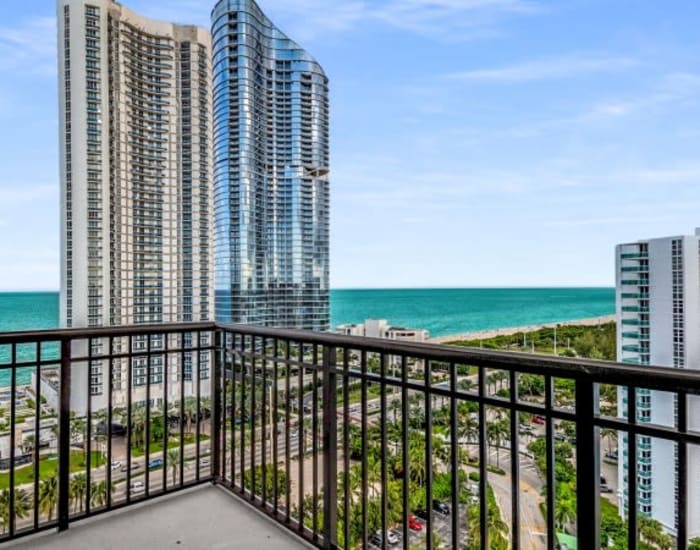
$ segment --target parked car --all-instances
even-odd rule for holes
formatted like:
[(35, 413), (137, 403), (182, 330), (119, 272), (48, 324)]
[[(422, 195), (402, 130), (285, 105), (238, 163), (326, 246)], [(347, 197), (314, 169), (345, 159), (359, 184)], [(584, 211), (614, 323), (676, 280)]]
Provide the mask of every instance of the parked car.
[(428, 511), (425, 509), (416, 509), (414, 513), (417, 517), (422, 519), (424, 520), (428, 520)]
[(163, 466), (163, 461), (161, 458), (157, 458), (151, 460), (148, 465), (149, 470), (160, 468)]
[[(398, 544), (400, 540), (399, 536), (395, 532), (391, 530), (386, 530), (386, 540), (389, 545), (394, 545)], [(376, 546), (381, 546), (383, 538), (382, 537), (382, 530), (378, 530), (370, 537), (369, 541)]]
[(115, 470), (120, 469), (122, 464), (121, 461), (117, 460), (111, 462), (111, 470)]
[(433, 500), (432, 506), (434, 511), (444, 515), (449, 515), (450, 513), (450, 509), (448, 505), (444, 503), (437, 500)]
[(567, 437), (565, 435), (557, 433), (555, 433), (553, 437), (554, 437), (554, 440), (562, 442), (565, 441), (567, 441)]
[(132, 483), (130, 487), (130, 493), (132, 494), (136, 494), (141, 493), (145, 491), (145, 485), (143, 481), (139, 480), (132, 482)]
[(412, 530), (417, 531), (421, 531), (423, 527), (423, 525), (421, 521), (415, 516), (411, 514), (408, 518), (408, 527)]
[(531, 419), (534, 424), (543, 425), (545, 424), (545, 420), (543, 417), (539, 416), (535, 416)]
[[(131, 470), (135, 470), (140, 468), (140, 464), (136, 462), (132, 462), (131, 466)], [(121, 467), (121, 472), (127, 472), (127, 466), (126, 464)]]

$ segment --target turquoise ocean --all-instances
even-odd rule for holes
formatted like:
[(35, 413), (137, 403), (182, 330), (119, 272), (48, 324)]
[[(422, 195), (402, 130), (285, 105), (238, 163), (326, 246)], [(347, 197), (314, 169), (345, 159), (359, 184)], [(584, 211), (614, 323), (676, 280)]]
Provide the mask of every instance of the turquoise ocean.
[[(475, 289), (339, 289), (331, 291), (331, 323), (333, 327), (340, 324), (363, 322), (366, 318), (383, 318), (395, 325), (429, 330), (432, 336), (438, 336), (545, 323), (571, 321), (613, 314), (615, 310), (615, 293), (613, 288), (499, 288)], [(0, 332), (58, 328), (58, 292), (36, 292), (32, 293), (0, 293)]]
[[(331, 291), (331, 324), (361, 323), (368, 318), (382, 318), (397, 326), (430, 330), (431, 337), (547, 323), (572, 321), (612, 314), (615, 310), (615, 293), (613, 288), (499, 288), (473, 289), (337, 289)], [(24, 293), (0, 293), (0, 332), (58, 328), (58, 292), (28, 292)], [(0, 386), (6, 385), (7, 372), (0, 371)], [(18, 349), (18, 356), (33, 353), (28, 349)], [(8, 351), (0, 349), (0, 366)], [(18, 379), (25, 375), (18, 372)]]

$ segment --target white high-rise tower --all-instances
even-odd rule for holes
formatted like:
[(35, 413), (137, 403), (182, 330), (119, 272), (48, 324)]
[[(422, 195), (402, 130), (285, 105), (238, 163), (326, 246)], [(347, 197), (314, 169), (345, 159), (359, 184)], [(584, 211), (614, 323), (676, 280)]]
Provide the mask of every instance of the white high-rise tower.
[[(652, 239), (616, 246), (616, 288), (618, 328), (618, 360), (626, 363), (700, 370), (700, 229), (695, 235)], [(627, 460), (637, 460), (639, 514), (659, 520), (670, 533), (675, 533), (677, 514), (677, 451), (675, 445), (668, 441), (640, 436), (637, 443), (637, 457), (626, 457), (627, 435), (620, 437), (619, 487), (624, 489), (618, 494), (621, 513), (627, 509)], [(637, 421), (674, 426), (678, 404), (675, 395), (664, 392), (640, 389), (637, 393)], [(688, 450), (688, 516), (689, 538), (700, 536), (700, 449), (690, 446)], [(688, 407), (689, 429), (700, 429), (700, 401), (690, 396)], [(626, 414), (627, 391), (619, 391), (619, 410)]]
[[(145, 19), (113, 0), (58, 0), (61, 216), (61, 277), (60, 318), (62, 327), (88, 327), (214, 320), (212, 183), (211, 36), (206, 29)], [(161, 384), (164, 366), (154, 357), (149, 366), (133, 361), (133, 385), (144, 385), (150, 372), (150, 384)], [(106, 392), (105, 365), (91, 365), (90, 393), (94, 398)]]

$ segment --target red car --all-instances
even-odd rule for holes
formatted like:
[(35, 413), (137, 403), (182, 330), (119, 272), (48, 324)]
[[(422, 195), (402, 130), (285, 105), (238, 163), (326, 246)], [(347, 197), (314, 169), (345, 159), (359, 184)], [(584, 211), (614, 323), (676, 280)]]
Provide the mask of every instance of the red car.
[(541, 425), (545, 424), (545, 420), (543, 417), (539, 416), (534, 416), (532, 420), (533, 423)]
[(420, 520), (416, 517), (412, 515), (408, 517), (408, 525), (411, 530), (417, 531), (421, 531), (423, 526)]

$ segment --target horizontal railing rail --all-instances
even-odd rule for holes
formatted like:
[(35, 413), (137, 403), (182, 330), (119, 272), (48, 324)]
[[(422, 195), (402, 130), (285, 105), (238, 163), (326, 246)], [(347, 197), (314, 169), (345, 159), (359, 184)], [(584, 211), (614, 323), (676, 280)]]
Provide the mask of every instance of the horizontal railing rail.
[[(689, 465), (700, 459), (695, 396), (700, 395), (700, 372), (678, 369), (240, 325), (189, 323), (22, 332), (0, 334), (0, 433), (0, 467), (0, 509), (0, 527), (5, 540), (53, 527), (67, 528), (70, 522), (198, 484), (217, 482), (320, 548), (467, 548), (558, 548), (573, 536), (580, 548), (597, 548), (611, 543), (635, 550), (653, 527), (683, 550), (695, 528), (688, 501)], [(654, 451), (673, 457), (668, 479), (675, 486), (677, 505), (658, 526), (650, 520), (649, 462)]]

